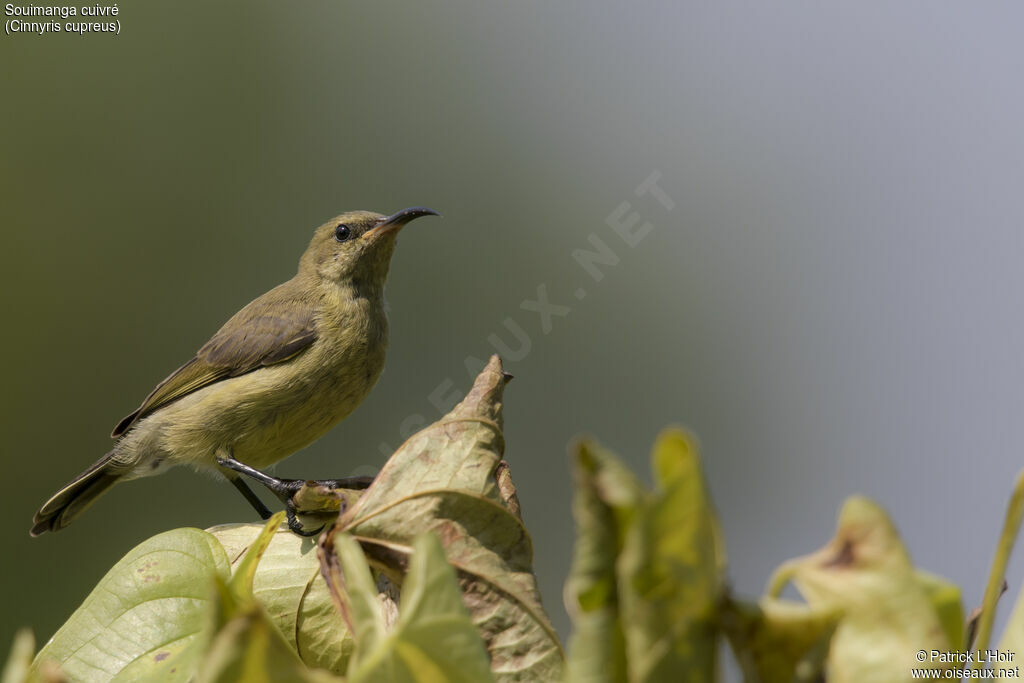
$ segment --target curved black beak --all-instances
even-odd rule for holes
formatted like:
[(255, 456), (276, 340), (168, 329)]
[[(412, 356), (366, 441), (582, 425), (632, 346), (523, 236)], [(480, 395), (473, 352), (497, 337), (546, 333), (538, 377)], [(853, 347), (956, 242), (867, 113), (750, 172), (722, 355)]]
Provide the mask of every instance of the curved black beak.
[(397, 212), (383, 219), (363, 235), (364, 238), (369, 237), (374, 237), (382, 234), (399, 230), (405, 225), (415, 219), (425, 216), (442, 216), (438, 212), (432, 209), (424, 207), (410, 207)]

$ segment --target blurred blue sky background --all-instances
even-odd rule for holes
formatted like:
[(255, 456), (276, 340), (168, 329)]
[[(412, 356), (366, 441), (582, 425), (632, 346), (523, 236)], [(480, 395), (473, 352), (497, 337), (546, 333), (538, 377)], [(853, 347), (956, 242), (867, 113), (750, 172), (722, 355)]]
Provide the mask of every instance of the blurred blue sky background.
[[(462, 391), (470, 385), (463, 360), (492, 353), (491, 334), (515, 346), (507, 318), (530, 336), (530, 350), (507, 367), (517, 377), (506, 393), (507, 454), (535, 543), (536, 567), (553, 621), (567, 633), (560, 589), (570, 563), (572, 536), (566, 445), (578, 433), (594, 434), (646, 477), (649, 444), (664, 425), (679, 422), (697, 433), (726, 535), (735, 587), (754, 597), (776, 564), (824, 543), (844, 496), (863, 492), (889, 509), (918, 564), (963, 584), (966, 608), (978, 605), (1013, 478), (1022, 467), (1024, 191), (1023, 11), (1017, 3), (787, 4), (643, 2), (502, 3), (192, 2), (121, 6), (121, 35), (0, 35), (3, 145), (0, 167), (4, 319), (4, 579), (9, 589), (0, 644), (25, 624), (45, 641), (113, 562), (138, 542), (165, 529), (248, 520), (249, 508), (229, 486), (183, 471), (116, 488), (65, 533), (29, 540), (31, 514), (51, 492), (109, 448), (108, 430), (240, 306), (291, 275), (315, 225), (343, 210), (431, 205), (446, 216), (403, 232), (389, 281), (392, 341), (386, 373), (365, 405), (330, 435), (276, 469), (284, 477), (339, 476), (381, 466), (380, 443), (398, 446), (402, 423), (437, 418), (429, 397), (447, 378)], [(606, 222), (623, 201), (653, 227), (635, 247), (627, 246)], [(620, 259), (598, 283), (572, 258), (596, 236)], [(543, 285), (551, 302), (571, 308), (544, 332), (539, 315), (520, 306)], [(674, 208), (633, 190), (655, 171)], [(1020, 589), (1024, 564), (1015, 560), (1008, 575), (1011, 595)]]

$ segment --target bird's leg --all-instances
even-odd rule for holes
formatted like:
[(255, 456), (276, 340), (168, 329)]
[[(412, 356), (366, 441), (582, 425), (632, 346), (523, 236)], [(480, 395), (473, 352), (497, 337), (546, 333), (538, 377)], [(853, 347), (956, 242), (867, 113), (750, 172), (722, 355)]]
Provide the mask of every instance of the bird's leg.
[(269, 519), (273, 514), (257, 495), (252, 490), (240, 476), (235, 475), (228, 478), (236, 488), (242, 494), (263, 520)]
[[(271, 517), (272, 513), (262, 501), (252, 490), (241, 477), (236, 474), (225, 473), (225, 475), (236, 489), (238, 490), (254, 509), (261, 518), (265, 520)], [(222, 451), (218, 451), (217, 458), (219, 464), (224, 459), (234, 461), (230, 451), (226, 449)]]
[[(289, 528), (297, 534), (304, 536), (315, 536), (323, 527), (313, 531), (306, 531), (296, 515), (304, 513), (296, 505), (296, 498), (300, 491), (315, 491), (313, 498), (321, 498), (328, 496), (339, 489), (365, 489), (373, 482), (373, 477), (354, 477), (331, 480), (308, 480), (280, 479), (269, 475), (236, 460), (229, 455), (218, 457), (217, 461), (220, 466), (234, 471), (251, 478), (262, 484), (281, 500), (285, 507)], [(344, 500), (339, 497), (330, 513), (336, 515), (339, 506), (344, 504)], [(310, 510), (310, 514), (316, 513), (323, 514), (325, 509)]]
[[(324, 527), (311, 531), (306, 531), (296, 515), (296, 509), (293, 499), (294, 495), (302, 486), (304, 482), (300, 480), (284, 480), (272, 477), (227, 455), (218, 457), (217, 461), (220, 466), (249, 477), (263, 484), (283, 502), (285, 506), (288, 528), (295, 533), (302, 536), (314, 536)], [(236, 475), (232, 478), (232, 482), (238, 488), (254, 507), (260, 506), (266, 514), (260, 512), (262, 519), (270, 518), (271, 513), (256, 496), (240, 476)]]
[(218, 465), (244, 475), (262, 484), (277, 496), (283, 502), (299, 488), (303, 482), (299, 480), (282, 480), (266, 474), (229, 456), (222, 456), (217, 459)]

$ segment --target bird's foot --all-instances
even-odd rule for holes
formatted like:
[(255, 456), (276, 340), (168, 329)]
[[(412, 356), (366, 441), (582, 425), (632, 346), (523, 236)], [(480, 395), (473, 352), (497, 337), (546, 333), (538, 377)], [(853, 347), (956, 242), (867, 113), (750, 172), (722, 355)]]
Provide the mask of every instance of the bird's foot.
[[(313, 531), (307, 531), (297, 515), (310, 515), (335, 517), (347, 507), (347, 499), (341, 490), (346, 489), (363, 490), (373, 482), (373, 477), (353, 477), (330, 480), (314, 480), (282, 479), (274, 477), (236, 460), (232, 457), (218, 457), (217, 461), (220, 466), (246, 476), (262, 484), (274, 494), (285, 506), (289, 529), (301, 536), (313, 536), (321, 532), (326, 524)], [(241, 479), (237, 479), (238, 484), (247, 489)]]
[(307, 530), (297, 516), (297, 511), (294, 503), (290, 500), (285, 502), (286, 517), (288, 526), (291, 531), (299, 536), (308, 537), (316, 536), (324, 530), (328, 524), (326, 523), (312, 530)]

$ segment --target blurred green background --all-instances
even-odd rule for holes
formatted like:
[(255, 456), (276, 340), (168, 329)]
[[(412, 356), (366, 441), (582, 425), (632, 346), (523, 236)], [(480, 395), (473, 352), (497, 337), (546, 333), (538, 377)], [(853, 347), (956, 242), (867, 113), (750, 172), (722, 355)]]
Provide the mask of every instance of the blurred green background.
[[(440, 386), (469, 387), (464, 359), (519, 345), (505, 321), (529, 336), (529, 349), (508, 359), (515, 380), (506, 393), (507, 454), (531, 531), (545, 604), (563, 635), (568, 631), (560, 595), (573, 543), (566, 445), (579, 432), (593, 433), (647, 475), (647, 448), (660, 428), (675, 421), (693, 429), (703, 443), (708, 475), (725, 527), (736, 588), (754, 596), (777, 563), (817, 547), (830, 535), (841, 498), (862, 491), (888, 507), (920, 564), (964, 584), (967, 606), (978, 603), (1012, 477), (1021, 465), (1018, 427), (1024, 390), (1020, 301), (1024, 231), (1020, 7), (1011, 3), (945, 6), (915, 1), (890, 7), (662, 2), (368, 3), (309, 1), (297, 5), (259, 1), (134, 3), (120, 7), (121, 35), (0, 35), (3, 149), (0, 160), (4, 327), (2, 548), (5, 595), (0, 648), (24, 624), (45, 641), (117, 559), (139, 541), (165, 529), (248, 520), (252, 513), (232, 488), (183, 470), (116, 488), (66, 532), (29, 539), (30, 516), (48, 495), (109, 448), (108, 430), (243, 304), (291, 275), (315, 225), (343, 210), (431, 206), (446, 218), (414, 224), (401, 238), (389, 282), (392, 340), (387, 369), (370, 399), (332, 434), (276, 468), (281, 477), (326, 477), (368, 472), (384, 463), (380, 444), (399, 445), (402, 431), (439, 416), (429, 397)], [(572, 256), (597, 237), (619, 260), (597, 283)], [(632, 248), (606, 222), (623, 201), (653, 228)], [(546, 330), (529, 304), (543, 284), (551, 302), (570, 308)], [(655, 171), (674, 208), (634, 189)], [(1022, 570), (1014, 564), (1009, 576), (1015, 594)]]

